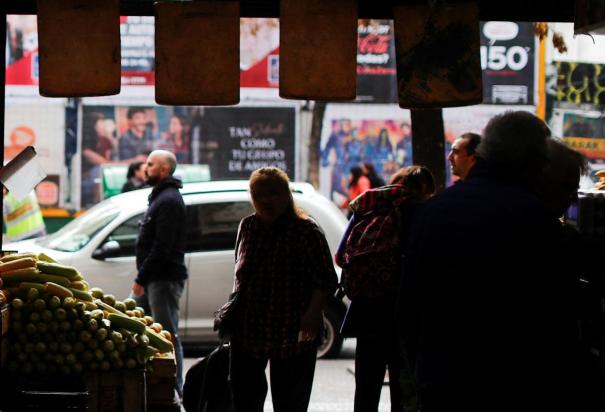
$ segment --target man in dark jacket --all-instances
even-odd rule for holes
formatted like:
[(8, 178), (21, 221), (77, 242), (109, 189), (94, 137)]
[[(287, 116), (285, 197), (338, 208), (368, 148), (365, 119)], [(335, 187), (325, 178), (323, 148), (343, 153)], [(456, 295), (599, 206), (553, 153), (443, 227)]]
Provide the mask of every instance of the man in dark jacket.
[(179, 191), (182, 186), (181, 182), (172, 176), (176, 168), (177, 163), (175, 155), (167, 151), (157, 150), (151, 153), (147, 159), (146, 166), (147, 183), (154, 188), (149, 196), (149, 207), (140, 225), (136, 246), (136, 261), (138, 274), (132, 287), (132, 293), (138, 304), (150, 312), (154, 319), (175, 336), (177, 369), (177, 390), (180, 396), (182, 392), (182, 369), (183, 355), (181, 343), (178, 337), (179, 303), (187, 277), (187, 271), (184, 261), (185, 237), (185, 217), (186, 211), (183, 199)]
[(486, 128), (479, 149), (479, 158), (466, 179), (428, 202), (412, 235), (411, 263), (404, 277), (402, 292), (402, 314), (407, 353), (414, 367), (424, 412), (463, 410), (471, 412), (573, 410), (574, 380), (574, 328), (569, 281), (561, 270), (561, 253), (557, 253), (560, 228), (536, 189), (545, 168), (550, 131), (541, 120), (526, 112), (510, 112), (492, 119)]

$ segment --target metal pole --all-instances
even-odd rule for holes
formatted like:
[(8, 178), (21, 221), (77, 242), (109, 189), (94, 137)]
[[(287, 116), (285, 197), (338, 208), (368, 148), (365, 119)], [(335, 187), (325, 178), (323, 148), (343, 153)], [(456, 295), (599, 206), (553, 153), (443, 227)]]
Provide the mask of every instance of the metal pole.
[(412, 144), (413, 160), (414, 164), (425, 166), (429, 168), (435, 179), (437, 193), (443, 191), (445, 187), (446, 166), (445, 151), (445, 141), (442, 109), (435, 109), (433, 110), (411, 110), (412, 132)]
[[(0, 145), (0, 166), (4, 165), (4, 140), (5, 118), (5, 105), (6, 91), (5, 87), (6, 69), (6, 49), (8, 45), (7, 40), (7, 16), (4, 12), (0, 23), (1, 31), (4, 34), (1, 46), (0, 57), (2, 62), (0, 70), (0, 79), (2, 92), (0, 98), (0, 120), (1, 130), (3, 130), (3, 138)], [(0, 195), (0, 208), (3, 209), (4, 196), (2, 191)], [(0, 252), (2, 249), (2, 238), (0, 235)], [(2, 219), (4, 226), (4, 215)]]

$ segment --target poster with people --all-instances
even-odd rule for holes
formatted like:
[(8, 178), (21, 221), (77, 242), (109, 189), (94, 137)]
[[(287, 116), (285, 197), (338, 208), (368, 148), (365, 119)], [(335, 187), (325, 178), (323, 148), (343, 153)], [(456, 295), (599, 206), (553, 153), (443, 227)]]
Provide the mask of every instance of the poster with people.
[(412, 152), (411, 129), (409, 118), (381, 119), (353, 119), (345, 117), (328, 120), (330, 134), (322, 141), (320, 157), (320, 166), (325, 175), (329, 175), (328, 191), (323, 192), (339, 205), (347, 196), (351, 170), (357, 167), (373, 168), (376, 174), (382, 181), (387, 182), (392, 174), (402, 167), (412, 164)]
[[(360, 166), (367, 174), (367, 165), (374, 169), (379, 178), (388, 183), (391, 176), (400, 168), (413, 164), (412, 136), (410, 112), (393, 105), (370, 105), (332, 104), (327, 107), (322, 128), (320, 148), (320, 191), (340, 206), (348, 195), (349, 184), (352, 176), (351, 169)], [(452, 174), (447, 158), (454, 140), (465, 132), (481, 133), (488, 121), (494, 116), (509, 110), (519, 110), (536, 111), (533, 106), (477, 105), (479, 106), (443, 109), (444, 133), (444, 163), (446, 174), (446, 186), (453, 184), (456, 179)]]
[(82, 109), (81, 158), (81, 207), (87, 208), (101, 201), (102, 165), (128, 165), (138, 162), (144, 162), (151, 151), (161, 149), (173, 152), (179, 164), (204, 164), (209, 166), (212, 180), (247, 179), (252, 171), (262, 166), (275, 166), (287, 171), (290, 176), (296, 177), (295, 150), (296, 107), (231, 107), (210, 108), (170, 106), (118, 106), (85, 104)]
[(81, 207), (88, 207), (101, 200), (101, 167), (105, 164), (121, 164), (125, 165), (146, 160), (148, 154), (155, 149), (169, 150), (175, 154), (179, 163), (184, 164), (191, 163), (191, 128), (185, 108), (173, 107), (119, 106), (83, 106), (82, 113), (81, 164)]

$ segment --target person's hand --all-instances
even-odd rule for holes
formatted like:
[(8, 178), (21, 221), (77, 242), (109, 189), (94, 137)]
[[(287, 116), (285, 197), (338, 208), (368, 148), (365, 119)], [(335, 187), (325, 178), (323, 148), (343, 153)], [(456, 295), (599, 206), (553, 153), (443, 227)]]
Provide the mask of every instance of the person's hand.
[(138, 297), (143, 295), (144, 293), (144, 287), (136, 282), (134, 282), (132, 286), (132, 293), (133, 295)]
[(316, 339), (318, 335), (323, 321), (322, 312), (323, 311), (319, 310), (309, 308), (302, 317), (301, 321), (301, 325), (298, 337), (298, 342), (312, 342)]

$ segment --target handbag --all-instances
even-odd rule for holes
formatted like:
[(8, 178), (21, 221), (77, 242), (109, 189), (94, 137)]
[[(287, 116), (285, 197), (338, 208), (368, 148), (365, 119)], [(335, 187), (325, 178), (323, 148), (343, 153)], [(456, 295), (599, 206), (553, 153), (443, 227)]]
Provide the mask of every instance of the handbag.
[(241, 318), (241, 300), (242, 300), (240, 291), (238, 290), (230, 294), (227, 302), (218, 310), (214, 314), (214, 331), (218, 331), (219, 338), (224, 341), (228, 341), (233, 335), (238, 325)]
[[(242, 280), (237, 289), (229, 295), (227, 302), (214, 313), (214, 332), (218, 331), (218, 338), (224, 342), (228, 342), (241, 324), (242, 314), (242, 294), (248, 281)], [(245, 252), (240, 249), (242, 238), (246, 236), (248, 232), (240, 226), (237, 233), (237, 238), (235, 242), (235, 256), (243, 256), (236, 260), (236, 272), (242, 270)]]

